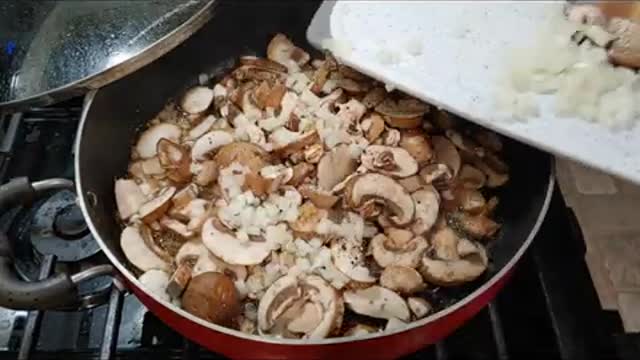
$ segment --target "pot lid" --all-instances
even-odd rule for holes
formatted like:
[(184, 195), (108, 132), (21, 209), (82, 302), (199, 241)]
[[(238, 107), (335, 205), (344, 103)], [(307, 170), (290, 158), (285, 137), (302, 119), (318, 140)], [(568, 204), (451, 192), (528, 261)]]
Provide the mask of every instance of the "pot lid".
[(62, 100), (102, 86), (134, 71), (156, 59), (186, 39), (210, 18), (214, 0), (148, 0), (126, 1), (31, 1), (0, 1), (0, 107), (30, 104), (44, 104)]

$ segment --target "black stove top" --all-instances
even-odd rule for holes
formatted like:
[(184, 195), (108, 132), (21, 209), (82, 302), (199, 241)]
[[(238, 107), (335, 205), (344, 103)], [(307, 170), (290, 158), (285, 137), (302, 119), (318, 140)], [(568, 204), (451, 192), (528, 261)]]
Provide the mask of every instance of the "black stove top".
[[(407, 359), (605, 359), (640, 360), (640, 335), (624, 335), (617, 313), (601, 310), (583, 258), (585, 249), (579, 228), (571, 210), (566, 207), (560, 192), (556, 189), (548, 215), (535, 241), (517, 268), (512, 279), (494, 301), (476, 317), (444, 341), (407, 357)], [(62, 312), (56, 311), (36, 312), (14, 311), (0, 308), (0, 359), (145, 359), (222, 359), (219, 355), (208, 352), (169, 329), (143, 307), (135, 298), (111, 286), (110, 280), (101, 279), (89, 284), (85, 291), (99, 294), (86, 303), (87, 309)], [(0, 229), (7, 232), (15, 242), (18, 256), (17, 269), (22, 276), (33, 279), (52, 269), (77, 271), (86, 266), (105, 261), (82, 220), (74, 201), (74, 194), (67, 192), (59, 192), (39, 201), (32, 209), (14, 209), (0, 218)], [(73, 178), (73, 144), (81, 102), (77, 99), (54, 107), (32, 109), (22, 114), (4, 115), (0, 130), (0, 181), (5, 182), (14, 177), (27, 176), (34, 180), (56, 177)]]

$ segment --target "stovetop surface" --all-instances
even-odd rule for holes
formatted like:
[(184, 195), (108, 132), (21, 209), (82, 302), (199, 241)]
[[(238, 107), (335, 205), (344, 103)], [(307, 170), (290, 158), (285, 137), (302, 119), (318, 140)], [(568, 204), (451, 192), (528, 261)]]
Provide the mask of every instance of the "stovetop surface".
[[(521, 359), (531, 357), (541, 359), (640, 359), (640, 335), (624, 335), (617, 313), (602, 311), (600, 307), (583, 258), (585, 250), (580, 231), (571, 211), (566, 206), (560, 192), (556, 189), (547, 217), (532, 246), (517, 267), (513, 277), (496, 299), (477, 316), (442, 342), (411, 355), (406, 359)], [(0, 308), (0, 359), (26, 358), (37, 359), (145, 359), (222, 359), (220, 355), (209, 352), (190, 342), (171, 330), (145, 309), (135, 297), (109, 288), (110, 283), (102, 280), (86, 291), (106, 290), (105, 304), (84, 311), (31, 313)], [(4, 116), (0, 130), (0, 179), (3, 183), (16, 176), (29, 176), (33, 181), (53, 177), (73, 178), (73, 145), (81, 101), (76, 100), (48, 108), (34, 109), (22, 114)], [(24, 247), (24, 259), (18, 265), (21, 275), (30, 278), (36, 276), (44, 260), (51, 259), (39, 253), (38, 249), (53, 251), (59, 256), (69, 256), (61, 246), (29, 247), (31, 241), (38, 242), (52, 234), (40, 228), (53, 221), (51, 217), (62, 211), (73, 212), (67, 194), (57, 194), (52, 198), (43, 199), (30, 209), (15, 209), (0, 217), (0, 230), (6, 231), (18, 246)], [(106, 261), (102, 255), (85, 249), (84, 258), (78, 263), (57, 262), (56, 269), (75, 271), (89, 264)], [(75, 245), (83, 241), (91, 246), (86, 230), (71, 214), (71, 222)], [(31, 340), (33, 347), (25, 346)]]

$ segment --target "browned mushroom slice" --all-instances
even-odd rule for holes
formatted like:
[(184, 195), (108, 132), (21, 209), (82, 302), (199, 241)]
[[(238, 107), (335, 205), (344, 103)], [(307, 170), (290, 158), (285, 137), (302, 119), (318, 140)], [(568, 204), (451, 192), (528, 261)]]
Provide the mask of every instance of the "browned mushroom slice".
[(483, 214), (472, 215), (464, 212), (456, 212), (451, 214), (450, 215), (450, 221), (454, 227), (455, 227), (466, 234), (474, 238), (483, 238), (492, 237), (500, 229), (500, 224), (497, 223)]
[(446, 188), (451, 181), (453, 177), (452, 171), (447, 165), (443, 164), (431, 164), (426, 166), (420, 171), (420, 175), (426, 184), (431, 184), (438, 189)]
[(172, 181), (179, 184), (190, 181), (192, 175), (190, 169), (191, 162), (187, 150), (181, 146), (168, 140), (163, 138), (157, 144), (157, 152), (160, 163), (165, 170), (168, 178)]
[(444, 137), (440, 136), (435, 136), (431, 138), (433, 147), (435, 154), (435, 159), (438, 163), (445, 164), (451, 170), (453, 179), (457, 176), (461, 166), (461, 160), (460, 155), (454, 144), (450, 141)]
[(328, 213), (327, 210), (321, 209), (316, 207), (312, 202), (308, 201), (299, 206), (299, 213), (297, 219), (289, 224), (292, 230), (298, 233), (303, 234), (315, 234), (316, 228), (322, 219), (327, 217)]
[(183, 263), (179, 265), (171, 276), (168, 283), (166, 287), (166, 291), (171, 297), (175, 298), (179, 298), (182, 294), (186, 288), (188, 284), (191, 279), (192, 273), (192, 266), (187, 263)]
[(476, 168), (470, 165), (466, 164), (461, 167), (457, 180), (459, 184), (468, 189), (481, 189), (485, 185), (486, 181), (486, 176), (483, 172)]
[(632, 68), (640, 68), (640, 42), (639, 38), (640, 32), (640, 25), (636, 22), (627, 19), (615, 18), (609, 22), (607, 29), (613, 36), (618, 37), (612, 43), (608, 53), (610, 61), (615, 64)]
[(196, 233), (193, 231), (188, 229), (187, 225), (186, 225), (179, 221), (172, 218), (164, 217), (159, 220), (159, 224), (166, 230), (171, 232), (179, 237), (178, 240), (186, 241), (189, 238), (193, 237)]
[(315, 166), (311, 164), (305, 162), (301, 162), (293, 166), (293, 174), (291, 179), (287, 183), (287, 185), (296, 186), (300, 185), (308, 178), (312, 175), (315, 170)]
[(334, 206), (338, 201), (339, 197), (323, 191), (316, 189), (309, 185), (304, 185), (299, 188), (300, 193), (303, 197), (308, 199), (317, 207), (323, 209), (328, 209)]
[(397, 180), (399, 184), (403, 186), (409, 193), (412, 193), (420, 189), (425, 185), (426, 185), (424, 181), (421, 176), (417, 175), (416, 175), (405, 178)]
[(435, 258), (425, 255), (422, 259), (419, 270), (425, 280), (431, 283), (442, 286), (453, 286), (474, 280), (487, 270), (488, 260), (486, 252), (483, 246), (465, 239), (460, 239), (458, 244), (464, 244), (466, 249), (463, 255), (458, 253), (454, 259), (447, 260)]
[[(231, 75), (236, 80), (242, 84), (240, 87), (236, 87), (231, 90), (229, 94), (229, 99), (237, 104), (238, 96), (244, 94), (244, 92), (254, 85), (253, 82), (267, 81), (272, 82), (281, 81), (285, 78), (286, 74), (279, 71), (251, 65), (242, 65), (234, 70)], [(233, 91), (241, 89), (236, 95)], [(241, 90), (243, 85), (248, 86)]]
[[(157, 175), (160, 176), (165, 174), (165, 170), (161, 164), (160, 159), (156, 156), (154, 157), (138, 161), (143, 175), (138, 177), (144, 178), (146, 174), (147, 175), (153, 176)], [(160, 140), (165, 140), (164, 138)]]
[(284, 276), (273, 283), (261, 298), (258, 309), (258, 323), (260, 330), (264, 333), (287, 337), (301, 337), (311, 339), (318, 339), (327, 337), (342, 324), (342, 319), (344, 311), (344, 304), (341, 297), (332, 286), (318, 276), (308, 276), (300, 280), (294, 276)]
[(297, 47), (283, 34), (278, 34), (269, 42), (267, 49), (267, 57), (271, 60), (283, 65), (287, 67), (290, 71), (299, 69), (302, 65), (306, 64), (310, 59), (309, 54)]
[(509, 173), (502, 173), (488, 165), (488, 163), (480, 159), (476, 159), (473, 163), (475, 167), (482, 171), (486, 176), (486, 180), (485, 185), (490, 188), (494, 188), (502, 186), (509, 181)]
[(418, 170), (418, 163), (407, 151), (401, 148), (379, 145), (370, 145), (365, 149), (360, 158), (362, 165), (371, 170), (389, 176), (401, 178), (407, 177), (415, 174)]
[(117, 179), (115, 182), (115, 195), (117, 208), (121, 219), (126, 220), (138, 211), (145, 201), (144, 195), (134, 180), (122, 179)]
[(296, 153), (301, 152), (307, 147), (320, 142), (320, 138), (317, 131), (314, 130), (302, 135), (299, 139), (298, 139), (283, 146), (273, 150), (273, 154), (277, 157), (284, 159)]
[(321, 93), (329, 77), (330, 71), (329, 67), (326, 61), (318, 68), (317, 68), (312, 77), (313, 85), (310, 90), (317, 95)]
[(410, 118), (403, 118), (387, 116), (384, 116), (384, 120), (389, 126), (400, 129), (412, 129), (419, 128), (422, 124), (423, 120), (422, 116)]
[(423, 166), (429, 163), (433, 157), (433, 150), (427, 138), (422, 131), (416, 131), (408, 130), (401, 133), (401, 139), (399, 143), (399, 146), (407, 151), (417, 161), (419, 166)]
[(438, 110), (431, 118), (434, 124), (439, 128), (443, 130), (452, 129), (457, 127), (458, 123), (458, 119), (454, 117), (454, 116), (443, 110)]
[(373, 143), (376, 140), (381, 136), (385, 129), (385, 124), (384, 120), (381, 115), (374, 112), (370, 114), (361, 121), (360, 125), (365, 134), (365, 137), (369, 143)]
[(255, 67), (276, 72), (280, 72), (284, 73), (287, 72), (287, 68), (283, 65), (269, 59), (261, 58), (253, 56), (242, 56), (239, 60), (240, 64), (245, 65), (255, 66)]
[(414, 218), (415, 208), (412, 198), (401, 185), (391, 178), (380, 174), (372, 173), (368, 173), (355, 178), (350, 188), (348, 202), (356, 208), (369, 199), (375, 199), (386, 205), (389, 212), (394, 214), (388, 218), (398, 226), (404, 226), (409, 224)]
[(473, 136), (476, 141), (482, 146), (488, 150), (495, 152), (499, 152), (503, 150), (503, 145), (499, 135), (491, 131), (485, 130), (479, 130), (473, 131)]
[(386, 116), (393, 118), (407, 119), (412, 118), (421, 117), (428, 113), (430, 109), (428, 105), (418, 100), (410, 98), (400, 99), (396, 101), (388, 97), (375, 107), (376, 111)]
[(220, 169), (228, 167), (233, 163), (236, 162), (243, 166), (247, 167), (251, 171), (257, 173), (261, 169), (269, 164), (269, 154), (259, 146), (255, 144), (247, 142), (234, 142), (223, 146), (219, 149), (213, 159)]
[(281, 102), (286, 92), (286, 88), (281, 82), (277, 82), (271, 87), (267, 81), (264, 81), (255, 89), (253, 94), (255, 102), (258, 107), (263, 110), (267, 108), (280, 109)]
[(380, 277), (380, 285), (401, 294), (410, 295), (423, 290), (426, 286), (419, 272), (414, 269), (415, 268), (400, 266), (392, 266), (385, 268)]
[(370, 84), (363, 82), (359, 82), (355, 80), (347, 78), (338, 78), (340, 79), (335, 79), (335, 83), (336, 87), (340, 88), (351, 94), (358, 94), (366, 92), (370, 89)]
[(467, 212), (472, 213), (476, 213), (481, 211), (485, 208), (486, 202), (485, 198), (478, 190), (461, 187), (457, 187), (452, 190), (454, 199), (452, 200), (455, 205), (455, 209), (461, 209)]
[(357, 167), (357, 161), (352, 158), (348, 145), (340, 145), (330, 151), (325, 153), (319, 162), (317, 168), (318, 187), (320, 189), (328, 191), (345, 179), (348, 175), (353, 173)]
[(373, 257), (377, 264), (384, 268), (391, 266), (418, 267), (422, 254), (427, 248), (428, 244), (425, 238), (421, 237), (407, 237), (401, 232), (389, 232), (389, 235), (380, 234), (376, 235), (370, 242), (370, 247)]
[(214, 95), (213, 90), (207, 87), (203, 86), (197, 86), (188, 90), (183, 97), (180, 103), (181, 108), (188, 113), (193, 114), (198, 114), (203, 112), (208, 109), (213, 101)]
[(139, 213), (142, 219), (146, 223), (151, 223), (161, 218), (166, 212), (169, 208), (171, 204), (171, 199), (174, 195), (176, 191), (176, 187), (167, 187), (162, 190), (156, 197), (142, 205), (139, 210)]
[(386, 96), (386, 92), (384, 88), (380, 87), (374, 87), (366, 94), (362, 100), (362, 103), (369, 109), (375, 108), (377, 106), (382, 103)]
[(210, 184), (216, 180), (218, 176), (218, 167), (215, 161), (211, 160), (207, 160), (202, 162), (199, 170), (196, 175), (195, 179), (195, 183), (201, 186), (206, 186)]
[(415, 204), (415, 220), (410, 229), (417, 235), (421, 235), (429, 231), (436, 222), (439, 213), (440, 197), (437, 191), (431, 186), (427, 185), (422, 189), (410, 194)]
[(178, 142), (182, 132), (178, 126), (166, 123), (162, 123), (150, 127), (142, 133), (136, 145), (135, 149), (137, 153), (141, 158), (146, 159), (156, 156), (157, 152), (157, 143), (163, 138), (167, 139), (174, 142)]
[(470, 139), (464, 136), (457, 131), (452, 129), (447, 129), (445, 132), (446, 137), (459, 149), (467, 153), (480, 157), (484, 157), (485, 153), (485, 149), (480, 146)]

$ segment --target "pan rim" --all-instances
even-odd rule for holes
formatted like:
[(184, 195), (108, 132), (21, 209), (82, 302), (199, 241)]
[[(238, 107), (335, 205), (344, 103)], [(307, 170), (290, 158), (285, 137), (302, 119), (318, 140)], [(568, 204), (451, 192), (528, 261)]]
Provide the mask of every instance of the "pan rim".
[(117, 270), (131, 284), (168, 310), (190, 321), (213, 331), (245, 340), (275, 345), (292, 346), (318, 346), (367, 341), (373, 340), (414, 330), (443, 318), (467, 306), (485, 293), (508, 274), (519, 261), (529, 247), (539, 230), (547, 214), (554, 191), (555, 181), (555, 168), (551, 157), (546, 194), (542, 206), (534, 224), (525, 240), (507, 263), (480, 286), (453, 304), (431, 315), (419, 320), (411, 322), (405, 326), (397, 329), (358, 336), (338, 337), (313, 340), (309, 339), (282, 339), (248, 334), (208, 322), (191, 314), (168, 301), (161, 299), (156, 295), (146, 290), (133, 274), (116, 256), (108, 247), (94, 224), (88, 210), (80, 175), (80, 147), (85, 126), (91, 106), (99, 90), (95, 90), (88, 93), (85, 97), (74, 146), (74, 160), (75, 184), (79, 207), (92, 234), (111, 263)]

